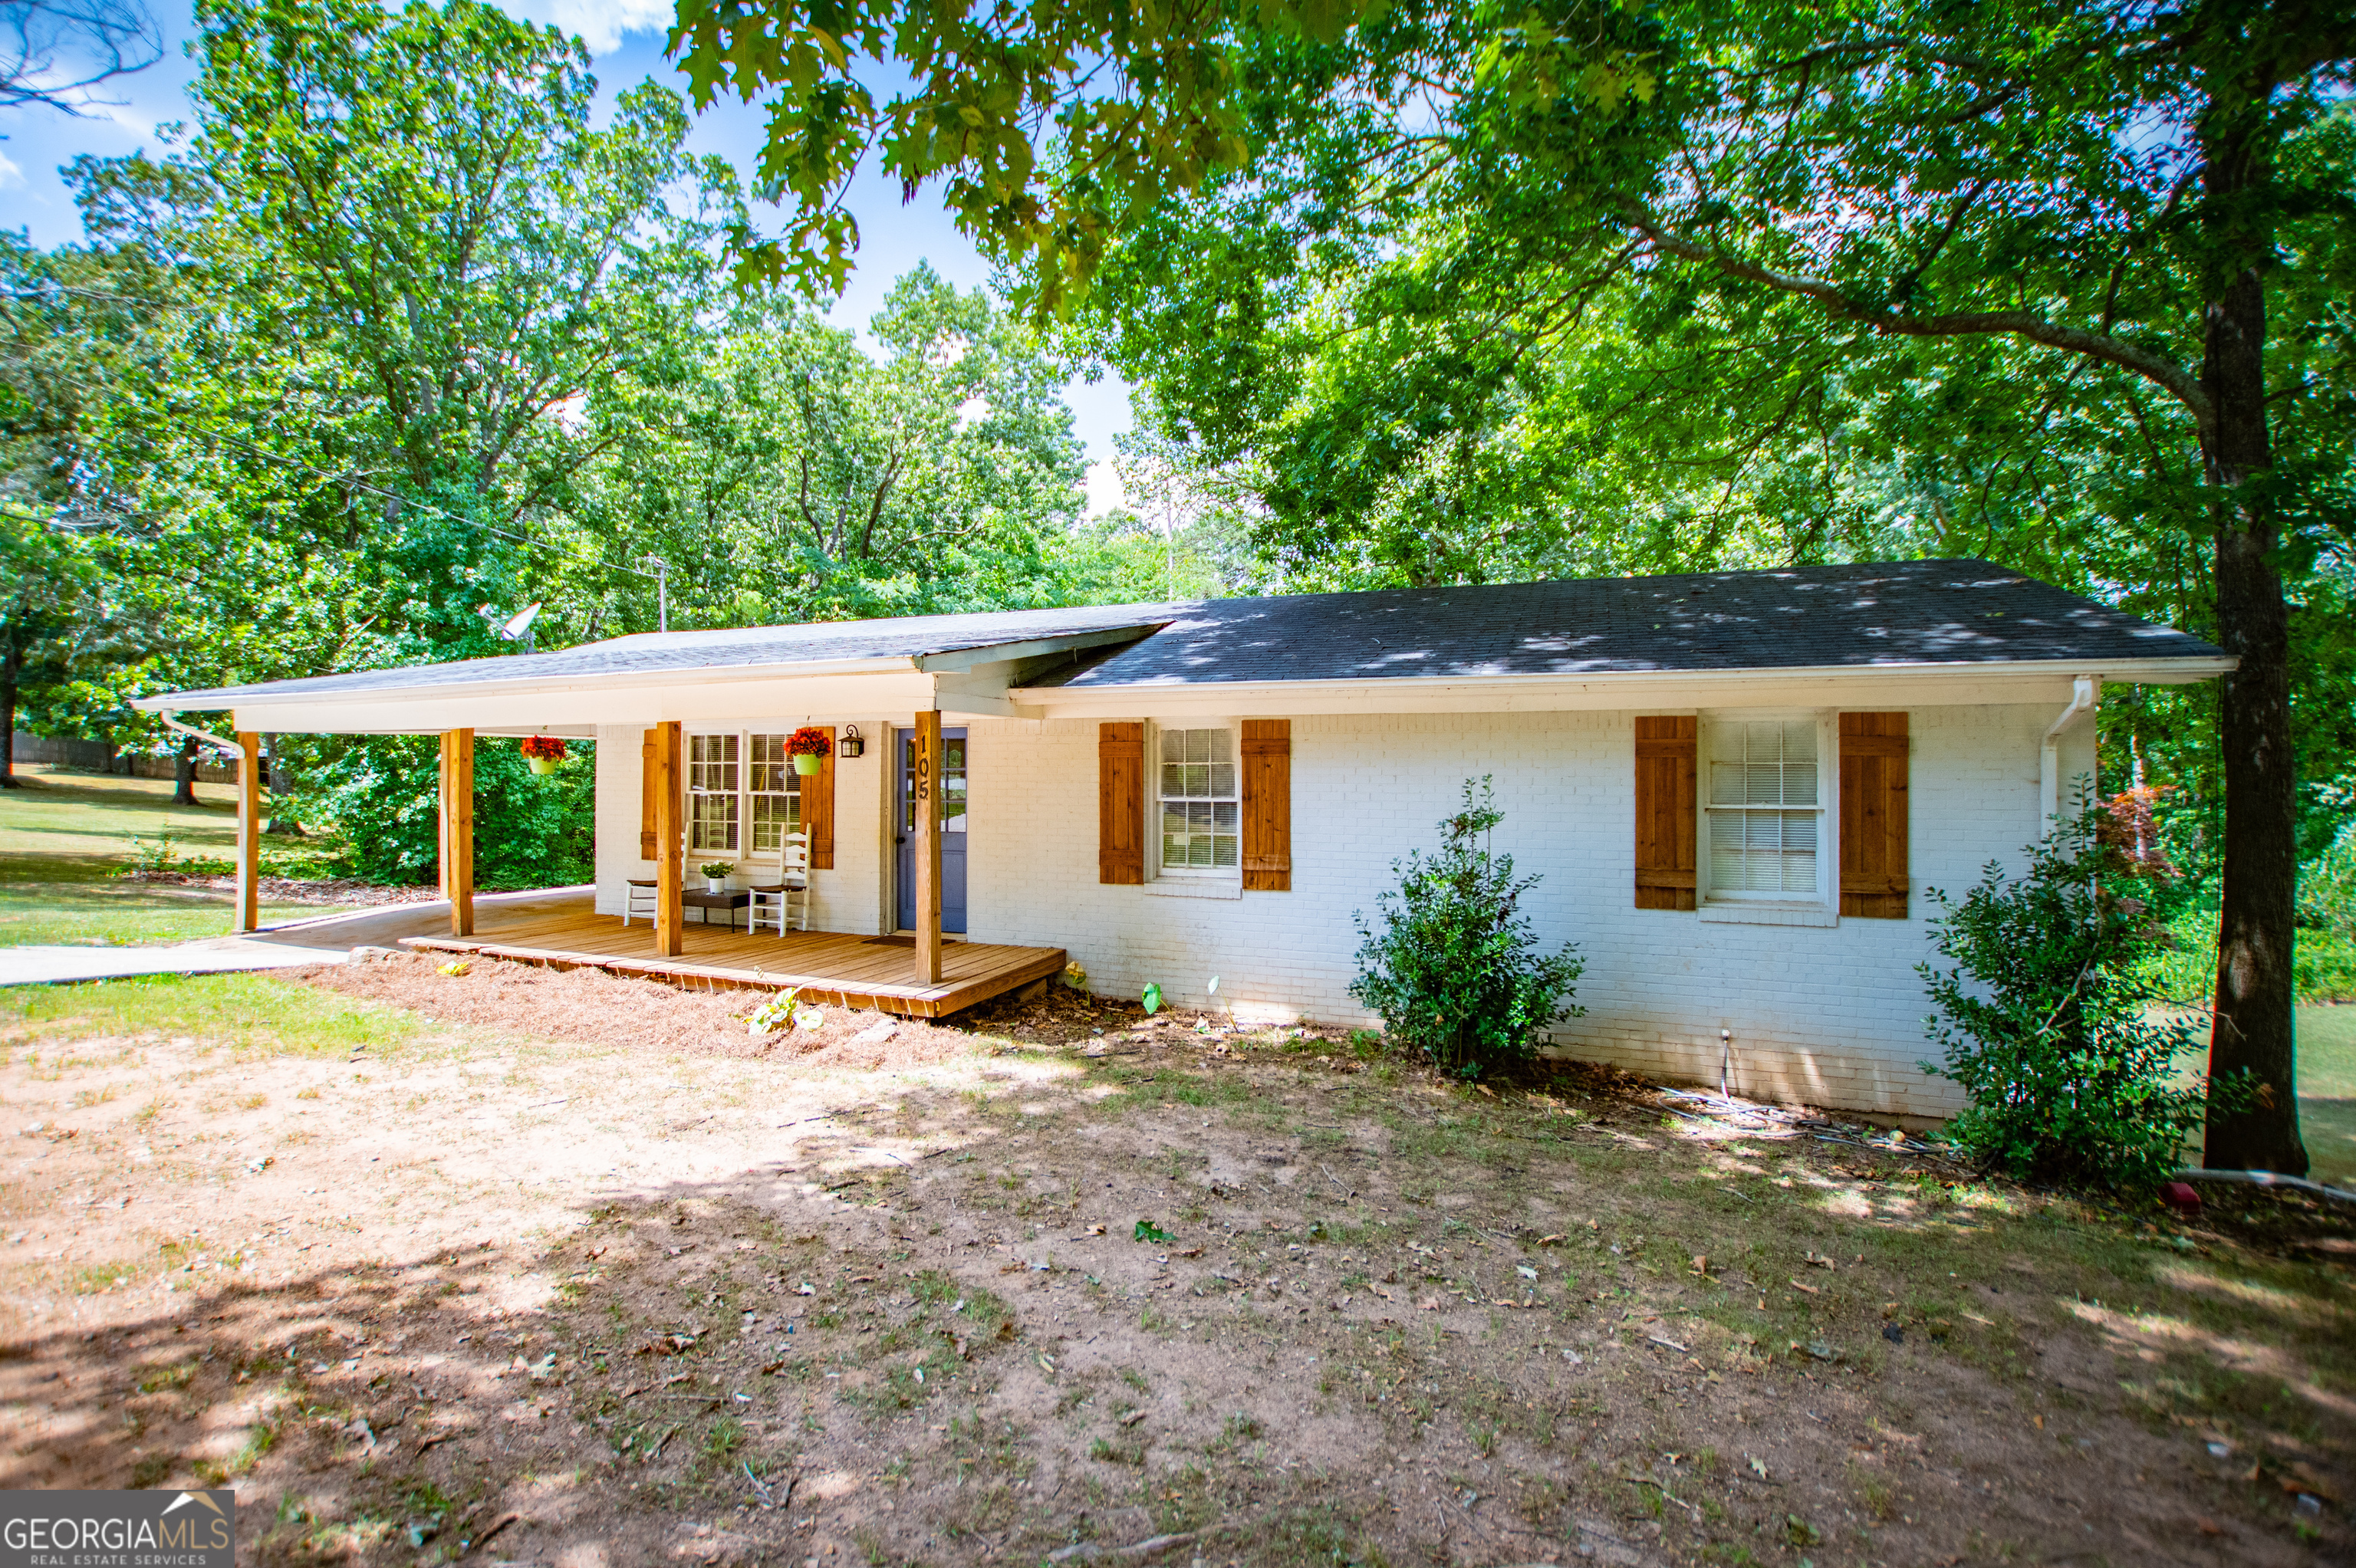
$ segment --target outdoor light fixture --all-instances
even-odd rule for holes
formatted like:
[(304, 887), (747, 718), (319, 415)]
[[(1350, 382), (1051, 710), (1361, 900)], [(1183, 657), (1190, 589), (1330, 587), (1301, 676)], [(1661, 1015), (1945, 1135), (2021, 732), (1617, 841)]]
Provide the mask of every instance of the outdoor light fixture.
[(846, 726), (837, 742), (837, 755), (845, 759), (858, 758), (863, 754), (864, 741), (854, 723)]

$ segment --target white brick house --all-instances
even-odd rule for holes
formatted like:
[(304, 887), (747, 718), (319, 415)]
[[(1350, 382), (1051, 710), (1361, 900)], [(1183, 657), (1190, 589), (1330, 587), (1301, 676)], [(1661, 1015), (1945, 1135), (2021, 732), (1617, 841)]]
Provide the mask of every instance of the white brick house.
[[(1737, 1092), (1876, 1112), (1938, 1116), (1954, 1108), (1952, 1084), (1922, 1074), (1926, 890), (1965, 888), (1988, 860), (2013, 861), (2094, 763), (2093, 711), (2104, 681), (2188, 683), (2231, 667), (2218, 650), (1983, 562), (1960, 560), (1251, 600), (641, 635), (563, 652), (146, 699), (159, 709), (234, 707), (237, 730), (412, 730), (596, 739), (598, 914), (616, 923), (663, 873), (650, 774), (668, 732), (684, 762), (673, 855), (730, 864), (732, 889), (772, 878), (780, 826), (810, 834), (809, 926), (870, 941), (927, 924), (912, 859), (927, 824), (911, 801), (919, 725), (941, 729), (940, 928), (972, 945), (1064, 952), (1098, 992), (1132, 997), (1151, 981), (1176, 1003), (1218, 1007), (1243, 1019), (1356, 1021), (1354, 913), (1372, 911), (1397, 857), (1434, 841), (1466, 778), (1489, 776), (1505, 817), (1495, 842), (1544, 880), (1528, 909), (1545, 939), (1579, 944), (1584, 1014), (1553, 1031), (1561, 1051), (1688, 1082), (1729, 1075)], [(790, 779), (752, 765), (806, 724), (835, 738), (822, 774)]]

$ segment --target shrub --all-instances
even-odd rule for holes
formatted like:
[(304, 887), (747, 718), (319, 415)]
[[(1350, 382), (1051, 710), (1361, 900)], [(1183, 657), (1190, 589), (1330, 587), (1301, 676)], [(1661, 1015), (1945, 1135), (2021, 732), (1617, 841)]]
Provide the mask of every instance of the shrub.
[[(307, 771), (299, 805), (305, 815), (333, 821), (348, 842), (342, 870), (368, 881), (397, 884), (430, 880), (436, 875), (438, 857), (438, 741), (433, 736), (364, 736), (335, 739)], [(486, 891), (563, 885), (594, 878), (594, 746), (574, 741), (552, 777), (534, 776), (518, 748), (481, 743), (476, 749), (476, 885)]]
[(2100, 842), (2104, 808), (2082, 798), (2080, 815), (2030, 848), (2028, 872), (2014, 880), (1991, 861), (1980, 883), (1957, 902), (1935, 890), (1930, 895), (1942, 911), (1930, 923), (1933, 946), (1954, 967), (1918, 965), (1936, 1012), (1925, 1021), (1929, 1037), (1944, 1050), (1944, 1066), (1921, 1065), (1962, 1085), (1971, 1103), (1948, 1126), (1952, 1140), (1984, 1165), (2017, 1177), (2140, 1188), (2162, 1180), (2179, 1167), (2182, 1141), (2206, 1115), (2207, 1084), (2179, 1073), (2179, 1058), (2200, 1049), (2198, 1016), (2153, 1014), (2148, 960), (2168, 937), (2150, 908), (2154, 889), (2118, 848)]
[(1443, 1069), (1471, 1078), (1489, 1066), (1530, 1055), (1533, 1033), (1556, 1018), (1583, 1013), (1566, 999), (1584, 966), (1572, 945), (1545, 955), (1519, 901), (1541, 878), (1515, 879), (1513, 859), (1492, 851), (1488, 837), (1504, 815), (1495, 809), (1489, 778), (1466, 781), (1461, 811), (1441, 822), (1442, 845), (1428, 856), (1419, 849), (1393, 865), (1397, 888), (1378, 897), (1382, 929), (1373, 930), (1362, 912), (1353, 917), (1362, 939), (1351, 994), (1378, 1013), (1392, 1038), (1433, 1058)]

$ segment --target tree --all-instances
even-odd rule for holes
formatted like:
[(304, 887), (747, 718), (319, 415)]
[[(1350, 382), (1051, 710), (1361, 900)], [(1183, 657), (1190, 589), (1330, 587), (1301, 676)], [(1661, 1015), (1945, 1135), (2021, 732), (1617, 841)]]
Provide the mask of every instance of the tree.
[[(2340, 7), (2205, 0), (2092, 8), (2040, 0), (1960, 7), (1893, 0), (1838, 11), (1688, 0), (1638, 8), (1567, 0), (1520, 10), (1423, 3), (1362, 14), (1349, 28), (1210, 7), (1147, 35), (1058, 8), (1034, 48), (1008, 13), (945, 24), (913, 7), (895, 34), (873, 7), (821, 37), (797, 12), (691, 0), (674, 36), (700, 82), (776, 90), (770, 165), (802, 202), (797, 239), (821, 232), (826, 185), (881, 125), (886, 166), (910, 179), (942, 171), (963, 220), (1025, 268), (1040, 304), (1068, 310), (1072, 283), (1100, 259), (1111, 355), (1222, 453), (1257, 443), (1273, 472), (1274, 542), (1311, 557), (1365, 540), (1384, 500), (1419, 481), (1438, 522), (1419, 571), (1437, 581), (1515, 565), (1533, 501), (1493, 430), (1574, 471), (1581, 453), (1547, 421), (1581, 379), (1558, 350), (1622, 356), (1614, 422), (1681, 461), (1771, 451), (1823, 407), (1826, 388), (1858, 398), (1918, 367), (1961, 371), (2033, 357), (2063, 408), (2149, 433), (2148, 488), (2168, 494), (2210, 561), (2215, 635), (2241, 661), (2221, 695), (2225, 881), (2211, 1080), (2246, 1069), (2265, 1088), (2245, 1111), (2211, 1105), (2210, 1163), (2304, 1171), (2292, 1091), (2291, 973), (2296, 796), (2286, 570), (2350, 539), (2346, 389), (2332, 377), (2349, 345), (2349, 117), (2331, 107), (2347, 84), (2356, 24)], [(896, 53), (916, 87), (881, 112), (841, 86), (859, 53)], [(949, 68), (989, 45), (1012, 62), (970, 93)], [(1053, 108), (1061, 139), (1033, 164), (1012, 152)], [(1691, 492), (1658, 519), (1672, 548), (1685, 540)], [(1219, 70), (1161, 75), (1162, 62), (1217, 57)], [(1130, 140), (1106, 179), (1106, 127)]]
[(16, 109), (37, 105), (76, 116), (81, 113), (87, 91), (120, 77), (143, 70), (163, 58), (163, 36), (155, 17), (139, 0), (0, 0), (0, 109)]
[(1057, 598), (1056, 549), (1078, 514), (1081, 453), (1061, 399), (1063, 369), (1028, 328), (920, 264), (892, 289), (870, 327), (879, 353), (871, 357), (854, 336), (775, 296), (742, 302), (663, 373), (633, 372), (590, 399), (591, 432), (630, 432), (580, 485), (589, 525), (672, 560), (674, 602), (691, 623), (731, 624), (1031, 605)]

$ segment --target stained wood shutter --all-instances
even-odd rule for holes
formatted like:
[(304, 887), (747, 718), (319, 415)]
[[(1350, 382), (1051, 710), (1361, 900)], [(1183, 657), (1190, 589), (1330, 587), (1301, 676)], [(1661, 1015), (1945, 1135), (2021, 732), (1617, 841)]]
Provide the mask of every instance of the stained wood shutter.
[(639, 859), (651, 861), (658, 858), (656, 760), (658, 731), (651, 729), (642, 731), (641, 763), (642, 796)]
[(1290, 720), (1246, 720), (1242, 723), (1241, 828), (1242, 887), (1247, 891), (1290, 891)]
[(1635, 755), (1634, 908), (1690, 911), (1697, 908), (1697, 719), (1691, 716), (1654, 716), (1635, 719)]
[(1104, 884), (1136, 885), (1144, 881), (1144, 724), (1141, 721), (1101, 722), (1099, 730), (1099, 881)]
[(835, 757), (833, 744), (837, 732), (833, 726), (819, 726), (830, 742), (817, 773), (800, 777), (801, 827), (808, 838), (809, 865), (813, 869), (835, 869)]
[(1909, 715), (1904, 712), (1844, 713), (1838, 715), (1840, 913), (1847, 917), (1905, 919), (1909, 909)]

